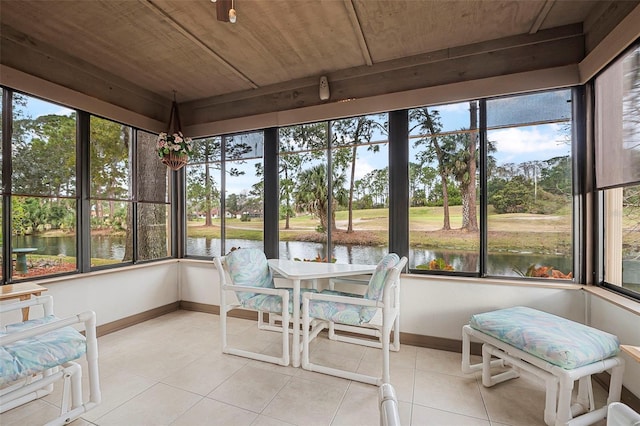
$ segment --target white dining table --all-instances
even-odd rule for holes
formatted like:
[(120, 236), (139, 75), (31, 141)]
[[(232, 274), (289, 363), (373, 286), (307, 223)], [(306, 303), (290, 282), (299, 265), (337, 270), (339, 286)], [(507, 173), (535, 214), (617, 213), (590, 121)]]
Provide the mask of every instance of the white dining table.
[(272, 271), (278, 273), (284, 278), (292, 282), (293, 286), (293, 312), (292, 316), (293, 330), (293, 337), (291, 363), (295, 367), (299, 367), (301, 350), (300, 339), (300, 326), (301, 322), (300, 313), (300, 306), (301, 302), (300, 293), (301, 281), (306, 280), (313, 280), (327, 278), (333, 278), (367, 274), (371, 274), (376, 270), (376, 265), (358, 264), (345, 264), (314, 262), (296, 261), (280, 259), (269, 259), (268, 264)]

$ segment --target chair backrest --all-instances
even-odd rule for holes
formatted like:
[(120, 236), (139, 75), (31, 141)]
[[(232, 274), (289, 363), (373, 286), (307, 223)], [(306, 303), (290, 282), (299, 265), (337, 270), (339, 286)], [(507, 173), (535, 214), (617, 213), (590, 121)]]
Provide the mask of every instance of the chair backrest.
[[(245, 248), (247, 249), (238, 249), (233, 251), (225, 257), (225, 261), (231, 281), (233, 285), (268, 288), (274, 288), (274, 281), (265, 255), (260, 249)], [(241, 292), (237, 292), (237, 297), (243, 301), (253, 296), (253, 293)]]
[(385, 281), (388, 273), (400, 260), (398, 255), (394, 253), (389, 253), (383, 257), (381, 261), (377, 264), (376, 269), (371, 278), (368, 285), (367, 291), (364, 298), (377, 301), (381, 300), (383, 293)]
[[(383, 257), (383, 258), (378, 264), (375, 271), (370, 279), (366, 294), (364, 296), (365, 299), (380, 301), (383, 297), (385, 286), (396, 279), (406, 263), (406, 258), (399, 259), (398, 255), (394, 253), (390, 253)], [(362, 323), (367, 323), (372, 319), (376, 312), (376, 307), (362, 307), (360, 311), (360, 319)], [(396, 267), (400, 270), (396, 273), (394, 278), (390, 276), (391, 271)]]

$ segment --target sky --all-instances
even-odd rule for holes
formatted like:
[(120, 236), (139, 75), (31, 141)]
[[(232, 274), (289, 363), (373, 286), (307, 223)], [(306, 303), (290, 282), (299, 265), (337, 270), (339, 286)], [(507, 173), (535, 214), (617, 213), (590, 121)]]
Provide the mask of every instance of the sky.
[[(497, 151), (494, 156), (499, 164), (549, 159), (558, 156), (570, 154), (572, 148), (566, 142), (567, 136), (563, 134), (563, 124), (552, 123), (530, 126), (502, 128), (488, 131), (488, 139), (496, 143)], [(488, 121), (497, 124), (522, 121), (540, 121), (568, 113), (570, 109), (563, 104), (568, 96), (569, 90), (562, 90), (553, 92), (498, 99), (488, 101)], [(469, 102), (451, 104), (429, 107), (429, 111), (438, 110), (443, 131), (453, 131), (469, 127)], [(363, 148), (359, 148), (356, 175), (356, 180), (360, 179), (373, 170), (386, 167), (388, 163), (388, 151), (385, 146), (379, 153), (372, 153)], [(70, 115), (74, 110), (32, 97), (27, 97), (29, 103), (25, 109), (32, 118), (48, 114)], [(243, 165), (235, 165), (241, 170), (245, 171), (245, 175), (227, 179), (229, 193), (239, 193), (244, 189), (248, 190), (257, 181), (253, 160)], [(418, 149), (413, 147), (414, 138), (410, 140), (410, 161), (414, 158)], [(384, 140), (385, 136), (378, 132), (372, 140), (379, 141)], [(418, 135), (417, 128), (411, 135)], [(532, 117), (531, 111), (537, 112)]]

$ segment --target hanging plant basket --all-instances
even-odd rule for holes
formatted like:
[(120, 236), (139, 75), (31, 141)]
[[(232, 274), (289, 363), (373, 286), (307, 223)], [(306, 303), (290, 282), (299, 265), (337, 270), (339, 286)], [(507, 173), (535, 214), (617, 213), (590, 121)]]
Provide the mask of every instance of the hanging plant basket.
[(173, 170), (176, 171), (180, 169), (186, 165), (188, 161), (188, 154), (183, 154), (170, 152), (169, 154), (164, 156), (161, 160), (162, 163), (166, 165)]
[(177, 104), (174, 98), (170, 114), (169, 125), (169, 131), (158, 134), (157, 143), (157, 152), (162, 163), (166, 165), (171, 169), (175, 171), (179, 170), (187, 164), (190, 152), (192, 148), (192, 142), (190, 138), (184, 137), (180, 129), (180, 121)]

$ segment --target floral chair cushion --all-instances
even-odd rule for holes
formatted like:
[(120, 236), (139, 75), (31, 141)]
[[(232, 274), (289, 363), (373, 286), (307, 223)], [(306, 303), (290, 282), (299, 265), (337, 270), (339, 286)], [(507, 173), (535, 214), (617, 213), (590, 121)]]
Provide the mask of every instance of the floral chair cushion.
[(360, 325), (367, 322), (361, 316), (362, 306), (344, 303), (315, 300), (311, 300), (309, 304), (309, 316), (313, 318), (317, 318), (348, 325)]
[[(359, 325), (370, 322), (378, 309), (374, 307), (367, 307), (345, 303), (316, 300), (311, 300), (309, 304), (309, 313), (310, 317), (328, 320), (333, 322), (351, 325)], [(400, 260), (397, 254), (392, 253), (385, 256), (378, 264), (374, 273), (369, 282), (366, 294), (363, 296), (331, 290), (323, 290), (321, 294), (331, 294), (379, 301), (382, 297), (384, 288), (384, 284), (388, 273)]]
[[(80, 357), (86, 352), (86, 340), (84, 336), (72, 327), (69, 326), (40, 335), (10, 343), (0, 347), (0, 386), (13, 382), (22, 377), (26, 377), (57, 366)], [(36, 320), (32, 320), (6, 327), (8, 332), (15, 332), (57, 320), (53, 315)], [(0, 335), (5, 335), (5, 332), (0, 332)]]
[[(226, 256), (226, 262), (231, 280), (234, 285), (268, 288), (275, 288), (272, 274), (265, 255), (261, 250), (249, 248), (250, 249), (241, 249), (235, 250)], [(257, 295), (256, 293), (242, 292), (236, 292), (239, 301), (243, 304), (249, 299)]]
[[(282, 312), (282, 300), (281, 296), (261, 294), (254, 294), (254, 295), (241, 301), (241, 306), (248, 308), (264, 312), (278, 313)], [(293, 313), (293, 289), (287, 289), (289, 293), (289, 305), (288, 309), (291, 314)], [(301, 289), (301, 293), (308, 292), (317, 292), (315, 289)]]

